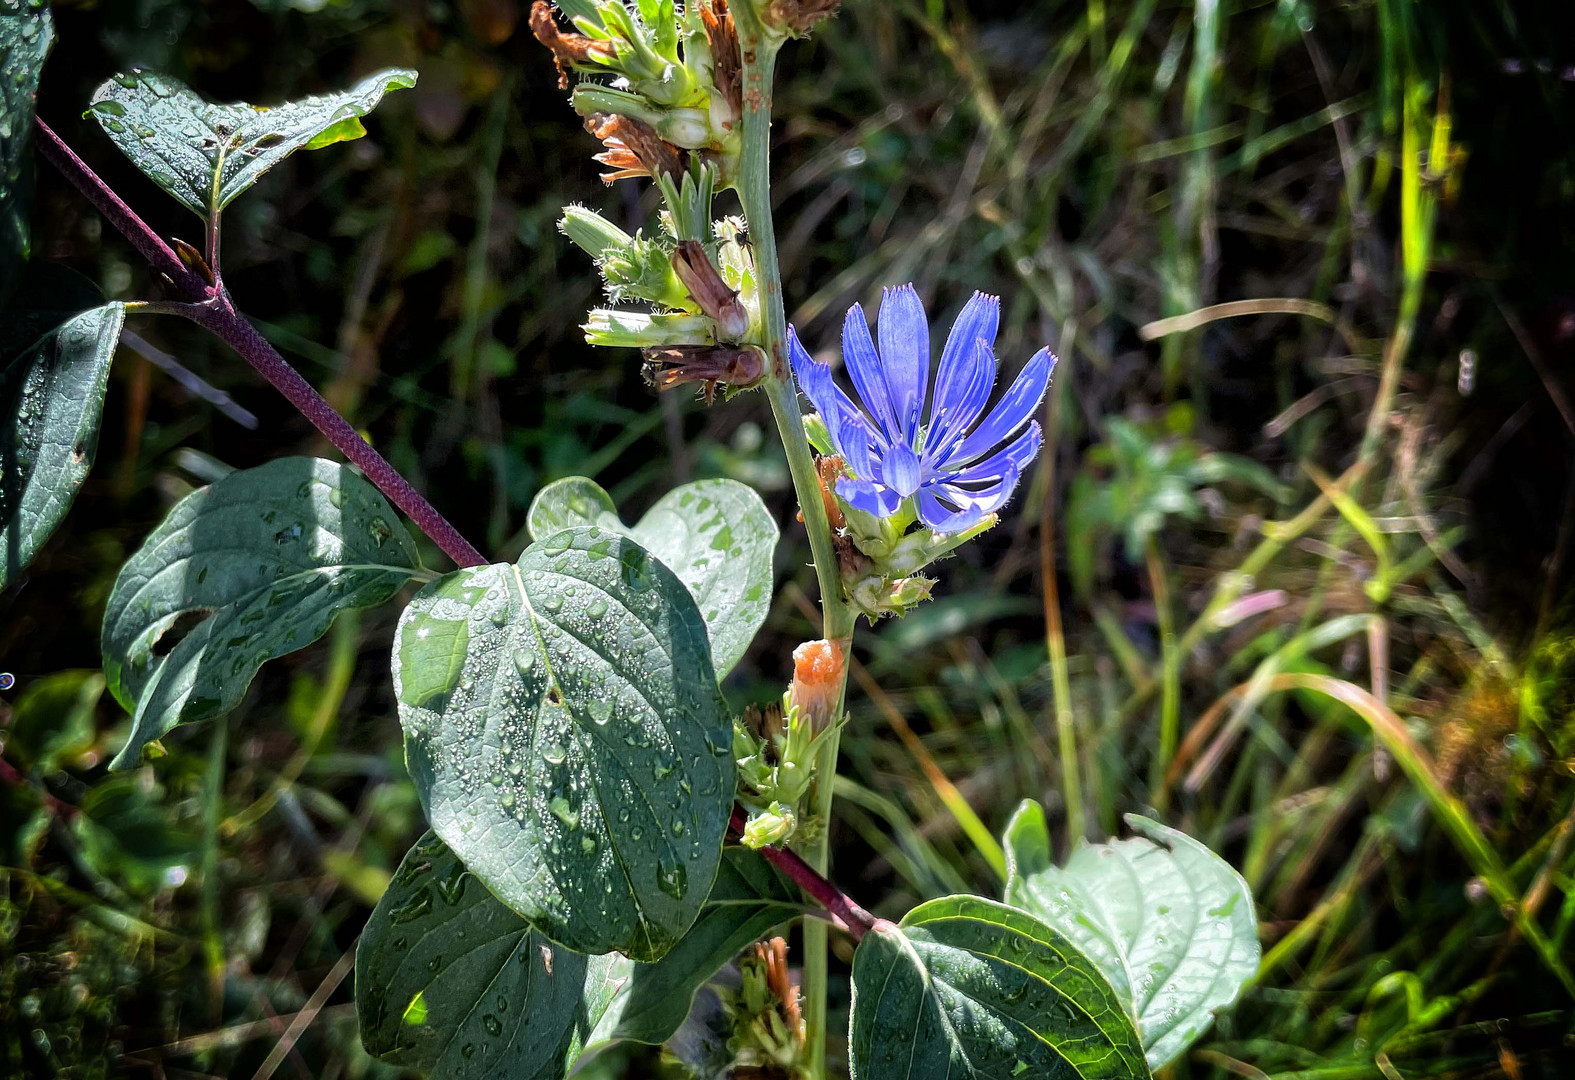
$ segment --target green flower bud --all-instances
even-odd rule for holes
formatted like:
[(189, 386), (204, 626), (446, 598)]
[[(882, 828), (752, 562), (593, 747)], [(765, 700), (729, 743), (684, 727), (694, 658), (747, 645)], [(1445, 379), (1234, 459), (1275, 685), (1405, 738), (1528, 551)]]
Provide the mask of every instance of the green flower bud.
[(583, 326), (588, 344), (616, 347), (644, 348), (662, 346), (711, 343), (709, 320), (702, 316), (683, 314), (650, 314), (610, 309), (594, 309), (589, 314), (588, 322)]
[(580, 205), (570, 205), (564, 209), (563, 217), (558, 224), (559, 229), (577, 246), (597, 260), (601, 260), (611, 251), (628, 248), (635, 242), (634, 238), (596, 212)]

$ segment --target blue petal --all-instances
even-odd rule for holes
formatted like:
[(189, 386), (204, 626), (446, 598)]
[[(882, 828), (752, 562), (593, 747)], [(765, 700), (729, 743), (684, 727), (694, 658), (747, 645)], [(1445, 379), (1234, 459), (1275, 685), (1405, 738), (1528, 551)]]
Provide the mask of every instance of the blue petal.
[[(1018, 484), (1020, 473), (1014, 468), (1010, 468), (994, 484), (975, 490), (970, 490), (948, 483), (935, 483), (927, 485), (919, 492), (918, 501), (921, 519), (934, 530), (945, 532), (955, 532), (978, 522), (985, 515), (1001, 508), (1010, 498)], [(946, 519), (947, 525), (943, 528), (933, 522)]]
[(978, 508), (970, 508), (954, 511), (945, 508), (927, 488), (919, 492), (917, 499), (918, 515), (923, 524), (938, 533), (944, 534), (961, 532), (976, 525), (984, 518), (986, 511)]
[(945, 462), (952, 456), (967, 430), (977, 419), (986, 404), (996, 373), (996, 363), (991, 344), (981, 337), (968, 352), (969, 361), (960, 367), (961, 380), (944, 409), (937, 405), (925, 443), (925, 460), (933, 465)]
[[(990, 368), (986, 384), (993, 378), (993, 355), (989, 350), (996, 337), (999, 319), (999, 298), (976, 291), (952, 324), (941, 358), (935, 384), (935, 401), (932, 413), (932, 430), (937, 429), (946, 414), (954, 413), (966, 394), (967, 389), (976, 378), (975, 370), (982, 362)], [(987, 345), (982, 355), (975, 344), (982, 341)]]
[(941, 475), (937, 481), (946, 484), (978, 484), (992, 481), (1002, 476), (1010, 469), (1021, 474), (1037, 455), (1041, 444), (1041, 430), (1037, 421), (1030, 421), (1026, 430), (1005, 447), (983, 460), (955, 473)]
[(863, 403), (887, 434), (896, 431), (895, 416), (878, 355), (861, 306), (856, 303), (849, 310), (845, 319), (842, 338), (843, 362)]
[(888, 518), (896, 513), (903, 499), (892, 489), (866, 481), (851, 479), (844, 477), (837, 480), (836, 491), (850, 506), (881, 518)]
[(1008, 391), (974, 431), (948, 457), (944, 464), (947, 469), (957, 468), (985, 454), (1017, 432), (1037, 409), (1045, 394), (1056, 359), (1047, 349), (1042, 349), (1031, 358)]
[(790, 358), (800, 386), (826, 424), (834, 446), (856, 475), (868, 477), (871, 471), (871, 457), (872, 441), (878, 448), (880, 443), (871, 424), (834, 382), (829, 366), (815, 361), (803, 347), (793, 327), (789, 327), (788, 340)]
[(897, 427), (887, 429), (891, 441), (913, 443), (925, 401), (930, 362), (929, 335), (925, 312), (912, 284), (887, 289), (884, 294), (878, 321), (880, 356)]
[(881, 458), (882, 480), (897, 491), (902, 497), (910, 496), (919, 488), (921, 480), (920, 461), (906, 442), (898, 442), (893, 444)]

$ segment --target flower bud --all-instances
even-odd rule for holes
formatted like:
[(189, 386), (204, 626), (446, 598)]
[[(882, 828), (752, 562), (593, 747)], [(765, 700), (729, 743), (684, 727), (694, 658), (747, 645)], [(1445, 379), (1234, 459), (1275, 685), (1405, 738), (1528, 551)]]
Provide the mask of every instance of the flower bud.
[(713, 141), (708, 112), (693, 108), (674, 108), (661, 111), (654, 125), (659, 137), (682, 148), (697, 149), (705, 147)]
[(794, 674), (789, 693), (790, 705), (798, 711), (812, 733), (823, 731), (833, 723), (839, 708), (843, 687), (844, 663), (842, 648), (837, 642), (822, 639), (804, 643), (794, 650)]
[(673, 345), (707, 344), (710, 336), (710, 322), (702, 316), (681, 314), (650, 314), (610, 309), (594, 309), (589, 314), (588, 322), (583, 326), (588, 344), (616, 347), (646, 348)]
[(571, 205), (564, 208), (563, 217), (558, 224), (559, 229), (577, 246), (599, 261), (614, 249), (627, 249), (634, 242), (634, 238), (596, 212), (580, 205)]
[(886, 615), (903, 616), (920, 603), (931, 598), (935, 580), (919, 575), (892, 580), (873, 573), (848, 587), (849, 597), (857, 608), (872, 622)]

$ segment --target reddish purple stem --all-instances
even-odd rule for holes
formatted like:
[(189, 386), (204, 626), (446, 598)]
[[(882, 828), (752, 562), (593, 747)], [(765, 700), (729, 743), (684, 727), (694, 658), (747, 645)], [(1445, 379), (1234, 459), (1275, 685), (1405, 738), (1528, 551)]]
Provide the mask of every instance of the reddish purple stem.
[(40, 152), (139, 250), (156, 271), (166, 276), (190, 303), (178, 306), (178, 312), (225, 341), (302, 413), (347, 458), (460, 567), (479, 565), (488, 561), (286, 361), (237, 308), (223, 286), (210, 286), (204, 277), (184, 264), (176, 253), (39, 118), (37, 125)]
[[(802, 888), (808, 895), (828, 911), (839, 925), (857, 942), (876, 925), (876, 919), (824, 877), (791, 849), (766, 846), (758, 852)], [(747, 815), (743, 808), (735, 804), (730, 825), (731, 832), (741, 835), (747, 820)]]

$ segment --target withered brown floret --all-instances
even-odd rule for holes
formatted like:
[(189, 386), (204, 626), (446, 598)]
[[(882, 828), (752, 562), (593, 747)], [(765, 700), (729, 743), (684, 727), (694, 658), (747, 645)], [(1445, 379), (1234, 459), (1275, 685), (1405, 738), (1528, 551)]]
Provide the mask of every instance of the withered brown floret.
[(842, 0), (770, 0), (765, 16), (768, 22), (785, 28), (798, 35), (806, 34), (817, 22), (835, 13)]
[(606, 145), (606, 150), (593, 158), (614, 171), (602, 175), (604, 183), (610, 184), (619, 179), (646, 176), (680, 177), (684, 168), (682, 150), (664, 140), (648, 124), (622, 115), (596, 113), (586, 118), (585, 127)]
[(647, 382), (661, 392), (684, 384), (701, 383), (708, 404), (713, 403), (716, 386), (720, 383), (736, 388), (751, 387), (764, 376), (764, 355), (755, 346), (704, 345), (676, 345), (646, 348), (643, 352), (645, 361), (644, 374)]
[(731, 107), (735, 116), (741, 116), (743, 107), (741, 51), (733, 16), (728, 9), (726, 0), (711, 0), (700, 3), (698, 8), (712, 56), (714, 84)]
[(534, 37), (552, 51), (559, 74), (559, 89), (567, 89), (569, 85), (569, 72), (573, 66), (589, 66), (593, 55), (612, 56), (609, 46), (578, 33), (560, 31), (547, 0), (534, 0), (529, 21)]

